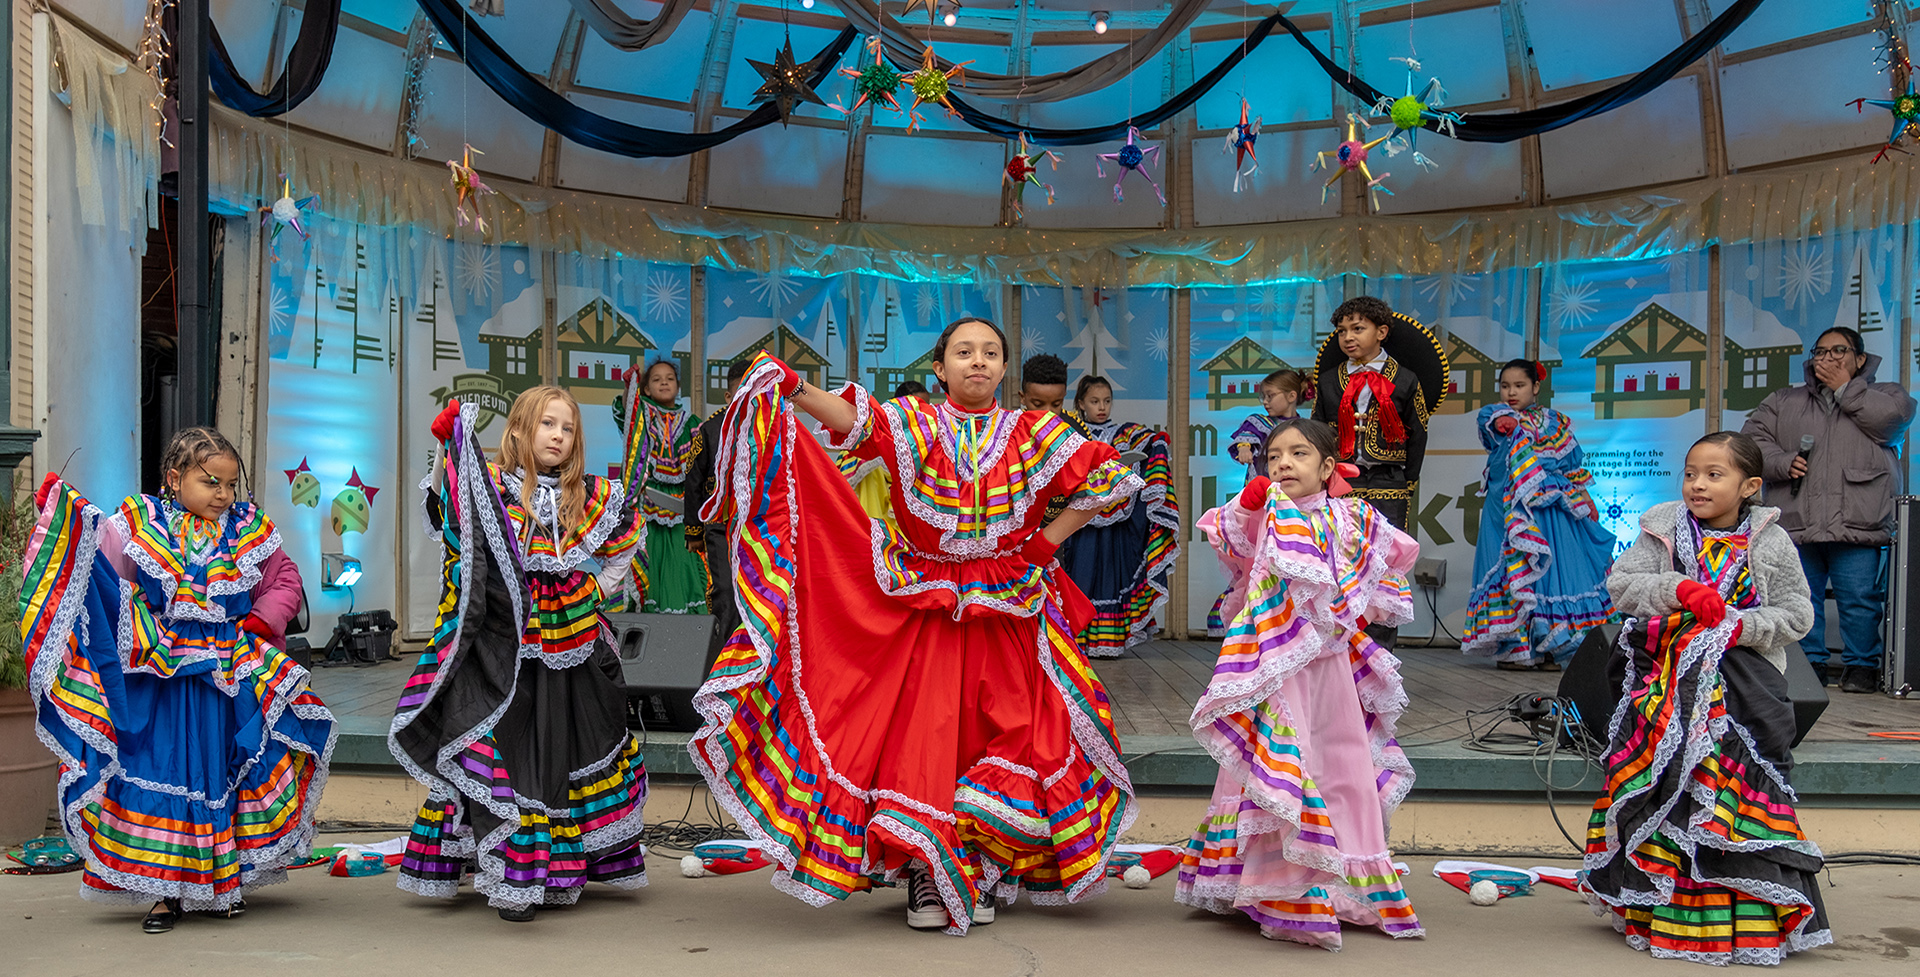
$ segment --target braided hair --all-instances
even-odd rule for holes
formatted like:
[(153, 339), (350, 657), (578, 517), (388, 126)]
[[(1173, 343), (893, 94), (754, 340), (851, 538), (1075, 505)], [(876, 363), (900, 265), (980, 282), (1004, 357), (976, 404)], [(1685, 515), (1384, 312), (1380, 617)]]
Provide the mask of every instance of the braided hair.
[(210, 459), (223, 456), (232, 457), (244, 472), (244, 464), (238, 451), (226, 437), (212, 427), (196, 426), (177, 430), (170, 436), (162, 453), (160, 468), (162, 475), (162, 498), (173, 499), (177, 488), (167, 480), (169, 474), (179, 477)]

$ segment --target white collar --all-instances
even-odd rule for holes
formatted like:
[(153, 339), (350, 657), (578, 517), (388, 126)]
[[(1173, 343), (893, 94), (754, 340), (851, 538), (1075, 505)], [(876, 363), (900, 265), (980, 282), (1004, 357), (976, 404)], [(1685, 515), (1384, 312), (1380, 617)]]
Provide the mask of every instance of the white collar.
[(1355, 366), (1349, 360), (1348, 367), (1349, 373), (1365, 370), (1371, 370), (1377, 372), (1384, 372), (1384, 368), (1388, 359), (1388, 354), (1383, 348), (1375, 357), (1366, 363)]

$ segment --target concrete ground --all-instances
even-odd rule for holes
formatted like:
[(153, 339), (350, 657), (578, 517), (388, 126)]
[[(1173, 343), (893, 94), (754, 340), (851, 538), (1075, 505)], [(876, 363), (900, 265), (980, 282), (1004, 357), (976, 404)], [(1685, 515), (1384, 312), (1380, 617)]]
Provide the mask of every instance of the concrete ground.
[[(1050, 974), (1259, 974), (1311, 965), (1319, 973), (1449, 975), (1530, 971), (1615, 977), (1623, 968), (1649, 966), (1572, 892), (1550, 887), (1482, 909), (1429, 874), (1433, 859), (1415, 858), (1407, 889), (1429, 934), (1424, 940), (1393, 941), (1373, 931), (1349, 930), (1341, 954), (1267, 941), (1244, 919), (1213, 916), (1173, 904), (1171, 874), (1140, 891), (1119, 887), (1076, 907), (1003, 907), (998, 922), (961, 938), (906, 929), (903, 893), (886, 890), (818, 910), (771, 889), (766, 871), (731, 877), (683, 878), (673, 857), (651, 858), (652, 886), (631, 893), (592, 886), (578, 907), (543, 911), (533, 924), (506, 924), (471, 893), (451, 902), (425, 900), (396, 890), (392, 875), (337, 879), (310, 868), (250, 898), (248, 916), (232, 921), (189, 916), (172, 934), (145, 935), (138, 928), (139, 910), (86, 903), (76, 896), (77, 875), (0, 878), (0, 971), (14, 977), (150, 974), (256, 974), (289, 965), (308, 975), (491, 974), (837, 975), (854, 970), (885, 975), (951, 973), (980, 977)], [(1825, 892), (1837, 943), (1788, 960), (1797, 974), (1911, 974), (1920, 944), (1920, 868), (1847, 867), (1831, 870)], [(387, 832), (326, 835), (322, 844), (383, 841)], [(1703, 973), (1684, 962), (1650, 964), (1670, 973)]]

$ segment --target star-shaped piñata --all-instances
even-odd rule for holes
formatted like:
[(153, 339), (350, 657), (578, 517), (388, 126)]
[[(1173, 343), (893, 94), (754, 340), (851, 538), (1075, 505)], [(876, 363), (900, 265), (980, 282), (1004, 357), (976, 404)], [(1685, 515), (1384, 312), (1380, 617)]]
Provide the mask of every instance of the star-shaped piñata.
[(1893, 126), (1886, 143), (1875, 156), (1873, 162), (1877, 163), (1890, 150), (1901, 150), (1897, 144), (1902, 137), (1920, 139), (1920, 93), (1916, 93), (1915, 78), (1909, 73), (1906, 91), (1890, 99), (1856, 99), (1852, 103), (1860, 112), (1866, 103), (1889, 110), (1893, 115)]
[(883, 103), (896, 112), (903, 111), (894, 95), (903, 81), (902, 76), (885, 61), (881, 39), (877, 35), (869, 40), (868, 47), (874, 52), (874, 63), (863, 68), (846, 67), (839, 69), (839, 73), (854, 79), (853, 87), (856, 97), (851, 107), (842, 111), (849, 115), (856, 111), (864, 104), (872, 103), (875, 107)]
[(466, 226), (470, 223), (483, 234), (486, 229), (486, 223), (480, 215), (478, 202), (479, 196), (496, 193), (481, 181), (471, 163), (471, 155), (484, 153), (466, 144), (460, 163), (448, 159), (452, 183), (456, 193), (456, 217), (460, 226)]
[(938, 103), (951, 115), (958, 114), (949, 100), (953, 81), (956, 77), (964, 84), (964, 68), (972, 60), (955, 64), (944, 70), (937, 67), (934, 50), (929, 46), (924, 50), (922, 67), (904, 77), (915, 97), (909, 112), (909, 131), (916, 131), (918, 121), (917, 110), (923, 103)]
[(1161, 147), (1154, 146), (1143, 149), (1136, 144), (1140, 130), (1130, 125), (1127, 131), (1127, 143), (1116, 153), (1098, 154), (1096, 161), (1097, 172), (1104, 179), (1104, 169), (1099, 160), (1115, 162), (1120, 169), (1114, 187), (1114, 198), (1116, 203), (1124, 201), (1123, 190), (1124, 179), (1129, 172), (1136, 172), (1152, 186), (1162, 204), (1167, 203), (1164, 193), (1145, 168), (1148, 158), (1158, 164)]
[(1016, 217), (1023, 216), (1023, 197), (1025, 185), (1031, 184), (1043, 188), (1047, 194), (1047, 201), (1050, 206), (1055, 200), (1054, 188), (1049, 184), (1042, 183), (1037, 177), (1039, 160), (1046, 159), (1056, 172), (1062, 157), (1050, 150), (1029, 151), (1025, 133), (1021, 133), (1018, 138), (1018, 150), (1011, 158), (1005, 168), (1003, 176), (1003, 185), (1010, 183), (1013, 188), (1012, 206)]
[(1383, 191), (1392, 196), (1392, 191), (1380, 184), (1390, 174), (1383, 172), (1378, 178), (1372, 175), (1367, 165), (1368, 155), (1372, 149), (1393, 136), (1394, 132), (1370, 141), (1361, 141), (1359, 128), (1364, 121), (1349, 112), (1347, 123), (1347, 136), (1334, 151), (1322, 151), (1317, 154), (1314, 169), (1327, 168), (1329, 156), (1333, 159), (1334, 175), (1323, 185), (1322, 198), (1323, 204), (1333, 184), (1348, 172), (1357, 171), (1368, 180), (1366, 185), (1372, 206), (1378, 209), (1378, 193)]
[(302, 212), (318, 199), (318, 195), (311, 195), (296, 201), (291, 195), (290, 181), (283, 173), (283, 195), (273, 203), (263, 216), (263, 224), (270, 225), (269, 245), (276, 239), (282, 227), (289, 227), (305, 241), (309, 236), (304, 226)]
[[(1253, 174), (1259, 168), (1255, 145), (1259, 136), (1262, 117), (1255, 117), (1250, 124), (1248, 118), (1250, 107), (1246, 99), (1241, 98), (1240, 122), (1229, 130), (1222, 151), (1235, 153), (1235, 172), (1234, 191), (1239, 192), (1242, 187), (1242, 178)], [(1253, 166), (1242, 168), (1248, 157), (1253, 160)]]

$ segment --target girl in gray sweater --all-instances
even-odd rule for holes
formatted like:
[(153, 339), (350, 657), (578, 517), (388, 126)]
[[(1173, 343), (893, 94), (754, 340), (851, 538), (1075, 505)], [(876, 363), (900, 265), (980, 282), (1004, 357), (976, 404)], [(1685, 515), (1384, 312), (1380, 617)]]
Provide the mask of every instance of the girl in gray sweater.
[(1614, 565), (1608, 586), (1616, 608), (1627, 616), (1610, 670), (1621, 681), (1622, 697), (1609, 726), (1606, 788), (1590, 819), (1585, 865), (1596, 911), (1609, 912), (1631, 947), (1662, 957), (1714, 964), (1778, 964), (1787, 954), (1833, 942), (1814, 875), (1822, 866), (1821, 853), (1798, 826), (1789, 785), (1795, 724), (1784, 676), (1786, 649), (1807, 632), (1813, 615), (1809, 591), (1791, 539), (1777, 524), (1779, 509), (1753, 504), (1761, 485), (1761, 449), (1745, 434), (1718, 431), (1697, 441), (1686, 457), (1682, 501), (1656, 505), (1641, 518), (1642, 534)]

